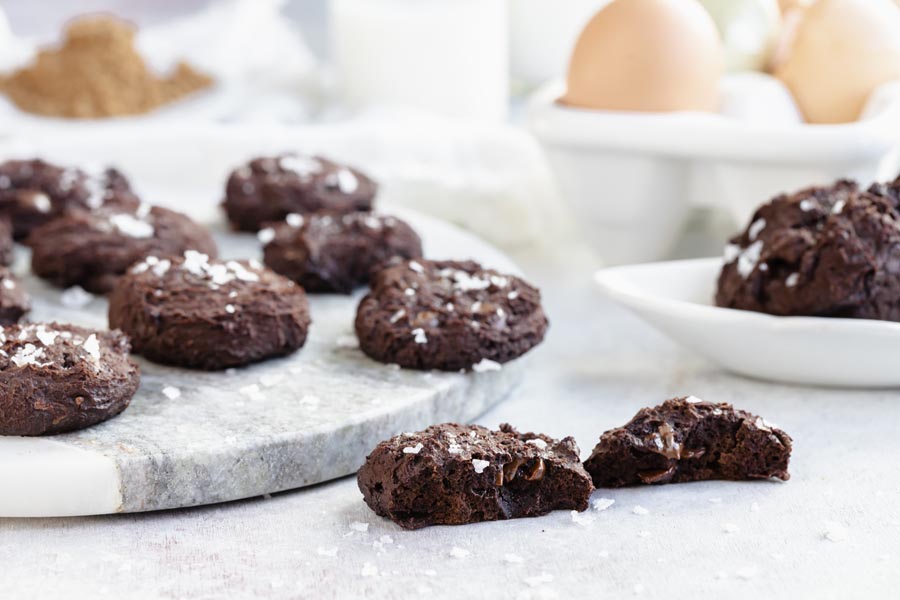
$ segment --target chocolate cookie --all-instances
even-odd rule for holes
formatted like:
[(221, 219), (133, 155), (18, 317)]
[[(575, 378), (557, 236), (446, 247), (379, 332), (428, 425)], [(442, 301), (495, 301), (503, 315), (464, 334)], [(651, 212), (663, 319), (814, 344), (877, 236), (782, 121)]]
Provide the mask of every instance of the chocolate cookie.
[(14, 260), (14, 248), (13, 231), (11, 221), (7, 218), (0, 215), (0, 265), (4, 266), (8, 266), (12, 264)]
[(75, 168), (64, 168), (36, 159), (32, 160), (13, 160), (0, 164), (0, 213), (10, 219), (13, 225), (15, 238), (19, 240), (26, 238), (34, 228), (72, 210), (94, 210), (104, 206), (135, 210), (140, 202), (137, 196), (133, 193), (127, 180), (120, 172), (114, 169), (91, 171)]
[(793, 442), (787, 434), (759, 417), (734, 408), (727, 403), (710, 403), (689, 397), (669, 400), (654, 408), (643, 408), (623, 427), (605, 432), (584, 465), (597, 487), (618, 487), (642, 484), (676, 483), (705, 480), (789, 479), (788, 466)]
[(41, 226), (32, 233), (27, 242), (32, 248), (32, 270), (39, 276), (62, 288), (78, 285), (93, 293), (104, 294), (110, 291), (118, 278), (133, 264), (148, 256), (179, 256), (189, 249), (215, 256), (216, 252), (215, 242), (207, 230), (184, 215), (164, 208), (142, 205), (136, 212), (102, 209), (91, 212), (73, 212)]
[(432, 426), (421, 432), (402, 434), (379, 444), (368, 457), (358, 473), (358, 484), (367, 505), (379, 515), (390, 519), (407, 529), (416, 529), (432, 525), (452, 525), (544, 515), (554, 510), (586, 510), (593, 490), (590, 478), (579, 462), (579, 449), (571, 436), (558, 441), (544, 435), (529, 433), (521, 434), (505, 423), (498, 432), (474, 425), (469, 426), (450, 423)]
[(485, 269), (475, 262), (407, 260), (383, 269), (373, 276), (370, 293), (363, 298), (358, 308), (355, 327), (362, 351), (377, 361), (397, 364), (405, 368), (451, 370), (469, 369), (484, 360), (502, 363), (521, 356), (542, 341), (548, 325), (537, 289), (517, 277)]
[(140, 373), (138, 366), (130, 359), (128, 339), (119, 331), (98, 332), (62, 323), (12, 325), (0, 330), (0, 435), (32, 436), (65, 432), (84, 428), (109, 419), (121, 413), (129, 404), (139, 385)]
[(369, 279), (370, 271), (393, 257), (418, 258), (422, 256), (421, 239), (408, 224), (393, 217), (377, 216), (370, 213), (356, 212), (343, 215), (317, 213), (304, 217), (298, 214), (288, 215), (286, 222), (259, 231), (260, 239), (265, 242), (264, 261), (267, 266), (300, 284), (308, 292), (334, 292), (348, 294), (357, 286), (365, 284)]
[(187, 251), (181, 258), (164, 259), (149, 257), (134, 266), (119, 281), (109, 298), (109, 327), (121, 328), (131, 339), (134, 352), (156, 362), (197, 369), (216, 370), (239, 366), (291, 353), (304, 345), (310, 320), (307, 299), (302, 287), (253, 261), (215, 261), (197, 251)]
[(307, 214), (319, 211), (326, 211), (342, 214), (357, 211), (370, 211), (377, 191), (377, 185), (368, 177), (356, 169), (335, 163), (322, 157), (287, 155), (258, 158), (232, 172), (227, 183), (224, 207), (230, 221), (235, 229), (256, 232), (268, 222), (283, 221), (290, 213)]
[(13, 324), (19, 321), (31, 308), (31, 300), (29, 295), (18, 279), (12, 273), (7, 267), (0, 267), (0, 326), (5, 326)]
[(809, 188), (791, 195), (782, 195), (758, 209), (746, 230), (731, 240), (725, 251), (725, 263), (720, 274), (715, 301), (718, 306), (786, 316), (791, 315), (900, 320), (900, 213), (896, 210), (897, 201), (889, 186), (873, 189), (874, 193), (861, 191), (854, 182), (840, 181), (831, 186)]

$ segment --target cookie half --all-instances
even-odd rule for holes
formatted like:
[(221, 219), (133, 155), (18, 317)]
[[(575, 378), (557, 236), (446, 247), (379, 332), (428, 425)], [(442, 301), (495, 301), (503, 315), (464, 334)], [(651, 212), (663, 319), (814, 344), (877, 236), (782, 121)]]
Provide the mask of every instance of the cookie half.
[(6, 267), (0, 267), (0, 326), (7, 326), (18, 322), (25, 314), (31, 310), (31, 298), (18, 278)]
[(110, 291), (119, 277), (133, 264), (149, 256), (180, 256), (187, 250), (194, 250), (212, 256), (216, 256), (216, 244), (207, 230), (183, 214), (163, 208), (143, 205), (135, 212), (114, 209), (102, 209), (91, 212), (74, 212), (54, 220), (36, 229), (26, 242), (32, 247), (32, 268), (35, 274), (60, 287), (80, 286), (93, 293), (104, 294)]
[(390, 519), (409, 530), (432, 525), (453, 525), (545, 515), (554, 510), (586, 510), (593, 489), (590, 478), (579, 461), (579, 450), (572, 437), (556, 440), (544, 435), (518, 432), (506, 423), (497, 432), (479, 426), (448, 423), (432, 426), (421, 432), (402, 434), (379, 444), (368, 457), (358, 473), (358, 484), (368, 506), (379, 515)]
[(840, 181), (831, 186), (809, 188), (790, 195), (782, 195), (759, 208), (745, 231), (732, 239), (725, 251), (724, 265), (719, 276), (715, 301), (718, 306), (766, 313), (782, 316), (809, 316), (874, 319), (900, 321), (900, 213), (897, 209), (896, 186), (876, 186), (869, 192), (862, 191), (852, 181)]
[(253, 261), (217, 261), (195, 251), (188, 251), (181, 257), (169, 259), (150, 257), (135, 265), (119, 281), (109, 297), (109, 327), (119, 328), (131, 337), (133, 351), (155, 362), (196, 369), (216, 370), (240, 366), (294, 352), (305, 344), (310, 321), (308, 301), (302, 287)]
[(236, 230), (256, 232), (268, 223), (282, 221), (291, 213), (304, 214), (322, 211), (344, 214), (350, 212), (371, 210), (378, 186), (367, 176), (354, 168), (336, 163), (321, 157), (286, 154), (278, 156), (257, 158), (232, 172), (227, 182), (225, 199), (223, 205), (229, 220)]
[(124, 175), (118, 171), (110, 168), (93, 170), (58, 166), (38, 159), (30, 160), (12, 160), (0, 164), (0, 213), (11, 220), (16, 240), (25, 239), (34, 228), (73, 210), (95, 210), (105, 206), (135, 210), (140, 202)]
[(362, 351), (375, 360), (408, 368), (450, 370), (468, 369), (484, 361), (503, 363), (523, 355), (542, 341), (549, 324), (541, 306), (540, 291), (520, 278), (484, 268), (476, 262), (406, 260), (388, 267), (373, 275), (370, 292), (364, 297), (358, 307), (355, 327)]
[(704, 480), (789, 479), (788, 466), (793, 442), (786, 433), (757, 416), (734, 408), (729, 404), (704, 402), (692, 397), (670, 399), (658, 407), (641, 409), (625, 426), (605, 432), (584, 465), (597, 487), (618, 487), (645, 484), (675, 483)]
[(285, 222), (259, 231), (260, 239), (265, 242), (264, 261), (267, 266), (300, 284), (308, 292), (333, 292), (347, 294), (368, 281), (372, 270), (392, 258), (418, 258), (422, 256), (421, 240), (414, 230), (405, 222), (394, 217), (374, 215), (370, 213), (356, 212), (343, 215), (317, 213), (305, 217), (298, 214), (289, 214)]
[(0, 435), (36, 436), (78, 430), (107, 420), (121, 413), (129, 404), (139, 385), (140, 379), (139, 367), (129, 356), (128, 339), (119, 331), (100, 332), (65, 324), (49, 323), (8, 326), (0, 330)]

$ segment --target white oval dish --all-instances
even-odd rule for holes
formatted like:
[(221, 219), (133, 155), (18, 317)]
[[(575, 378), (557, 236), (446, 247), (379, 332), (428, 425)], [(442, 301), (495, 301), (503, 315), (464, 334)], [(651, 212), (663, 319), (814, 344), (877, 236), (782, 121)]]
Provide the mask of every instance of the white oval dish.
[(729, 370), (745, 376), (788, 383), (843, 387), (876, 388), (900, 386), (900, 370), (897, 366), (897, 351), (900, 347), (900, 324), (883, 321), (812, 317), (779, 317), (746, 311), (721, 308), (712, 305), (716, 281), (722, 262), (720, 257), (608, 268), (597, 272), (594, 279), (608, 297), (631, 310), (659, 330), (686, 347)]

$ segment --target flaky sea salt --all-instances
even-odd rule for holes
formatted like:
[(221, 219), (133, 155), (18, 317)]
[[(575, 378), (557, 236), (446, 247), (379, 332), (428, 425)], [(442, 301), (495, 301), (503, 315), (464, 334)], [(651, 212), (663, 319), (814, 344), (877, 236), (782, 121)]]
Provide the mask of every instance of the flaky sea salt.
[(470, 555), (470, 551), (464, 549), (456, 546), (453, 546), (449, 552), (449, 557), (460, 559), (468, 557)]
[(611, 507), (615, 502), (615, 500), (610, 498), (601, 497), (592, 501), (591, 505), (594, 511), (603, 511)]
[(118, 213), (110, 216), (108, 220), (113, 227), (120, 233), (129, 237), (141, 239), (153, 237), (155, 230), (153, 225), (136, 217), (136, 216), (126, 213)]
[(49, 213), (52, 207), (50, 199), (46, 194), (38, 193), (33, 195), (31, 200), (33, 205), (39, 212), (44, 213)]
[(257, 238), (260, 243), (264, 244), (268, 244), (274, 240), (276, 236), (276, 231), (272, 228), (262, 228), (257, 233)]
[(168, 398), (168, 399), (173, 400), (177, 399), (181, 396), (181, 392), (179, 388), (172, 386), (167, 386), (162, 389), (162, 394)]
[(95, 363), (99, 363), (100, 357), (100, 345), (96, 334), (92, 334), (83, 342), (82, 347)]
[(416, 344), (427, 344), (428, 340), (426, 335), (424, 329), (421, 328), (417, 328), (412, 330), (413, 339)]
[(757, 240), (742, 251), (738, 257), (737, 269), (740, 275), (745, 279), (749, 277), (758, 264), (762, 254), (763, 246), (762, 240)]
[(635, 505), (632, 510), (632, 513), (636, 515), (645, 515), (649, 514), (649, 510), (639, 505)]
[(93, 295), (87, 292), (79, 286), (73, 286), (63, 291), (60, 296), (60, 303), (64, 306), (68, 308), (78, 309), (83, 308), (89, 304), (94, 299)]
[(541, 450), (545, 450), (548, 446), (547, 442), (542, 439), (538, 438), (526, 440), (526, 444), (532, 445)]
[(472, 464), (474, 469), (477, 474), (483, 473), (484, 469), (490, 465), (489, 461), (478, 459), (472, 459)]
[(786, 277), (785, 282), (786, 287), (795, 287), (799, 281), (799, 273), (792, 273)]
[(418, 442), (415, 446), (411, 447), (403, 447), (403, 454), (412, 454), (417, 455), (423, 448), (423, 444)]
[(504, 561), (508, 563), (515, 564), (519, 564), (524, 562), (524, 559), (520, 556), (516, 554), (510, 553), (504, 554)]
[(369, 528), (369, 523), (364, 522), (354, 521), (349, 524), (349, 528), (353, 531), (360, 532), (367, 532)]
[(502, 365), (495, 361), (485, 358), (482, 359), (482, 360), (472, 366), (472, 370), (477, 373), (483, 373), (493, 371), (498, 371), (502, 369)]
[(302, 227), (304, 223), (304, 219), (303, 215), (296, 213), (289, 213), (285, 218), (285, 222), (290, 226), (294, 228), (298, 228)]
[(415, 272), (419, 273), (423, 273), (425, 271), (424, 270), (423, 266), (419, 263), (415, 261), (410, 261), (408, 265), (409, 269)]
[(752, 241), (756, 240), (760, 233), (765, 229), (766, 225), (766, 219), (760, 218), (753, 222), (750, 226), (748, 230), (749, 239)]

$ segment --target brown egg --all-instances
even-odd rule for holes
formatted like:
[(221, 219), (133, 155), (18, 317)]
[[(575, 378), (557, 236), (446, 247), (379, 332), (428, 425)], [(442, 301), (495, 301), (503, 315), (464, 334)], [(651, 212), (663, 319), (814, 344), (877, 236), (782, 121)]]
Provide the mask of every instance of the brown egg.
[(859, 118), (872, 91), (881, 84), (900, 78), (900, 10), (892, 0), (819, 0), (804, 11), (781, 58), (775, 68), (775, 75), (784, 82), (791, 91), (806, 120), (812, 123), (842, 123), (854, 121)]
[(689, 110), (716, 111), (719, 101), (718, 86), (724, 67), (722, 43), (712, 18), (696, 0), (615, 0), (595, 15), (582, 32), (572, 54), (567, 79), (568, 89), (561, 102), (570, 106), (607, 110), (656, 112)]

